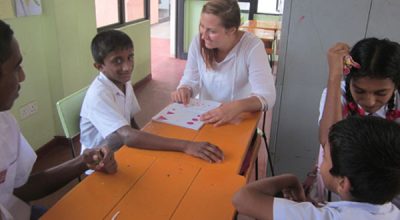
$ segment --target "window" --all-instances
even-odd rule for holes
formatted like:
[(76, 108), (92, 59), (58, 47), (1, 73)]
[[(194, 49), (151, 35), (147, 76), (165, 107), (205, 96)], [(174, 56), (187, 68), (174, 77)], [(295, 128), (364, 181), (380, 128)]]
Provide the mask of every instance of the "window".
[(267, 14), (278, 15), (282, 14), (283, 10), (283, 8), (284, 0), (237, 0), (239, 1), (239, 5), (242, 13), (248, 13), (248, 19), (252, 20), (254, 18), (254, 14)]
[(122, 26), (128, 23), (131, 23), (143, 20), (144, 19), (148, 19), (148, 8), (149, 0), (95, 0), (96, 16), (96, 22), (97, 28), (112, 28)]
[(258, 1), (258, 7), (257, 12), (260, 13), (272, 14), (281, 13), (283, 12), (283, 4), (284, 0), (272, 0), (268, 1)]

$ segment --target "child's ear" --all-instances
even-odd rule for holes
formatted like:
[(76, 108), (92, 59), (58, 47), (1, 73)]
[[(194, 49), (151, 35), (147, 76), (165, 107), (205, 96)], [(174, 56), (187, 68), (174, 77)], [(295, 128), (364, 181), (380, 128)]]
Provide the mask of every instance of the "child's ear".
[(352, 188), (350, 180), (346, 177), (345, 176), (343, 177), (337, 177), (338, 184), (337, 185), (337, 190), (338, 194), (342, 197), (340, 198), (348, 200), (351, 198), (351, 194), (350, 192)]
[(102, 69), (102, 67), (103, 65), (99, 63), (94, 63), (93, 65), (97, 70), (101, 71)]

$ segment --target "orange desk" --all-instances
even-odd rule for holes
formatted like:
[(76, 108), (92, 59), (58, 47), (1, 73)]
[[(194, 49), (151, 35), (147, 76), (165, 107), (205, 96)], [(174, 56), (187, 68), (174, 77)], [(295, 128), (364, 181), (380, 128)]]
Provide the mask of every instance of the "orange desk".
[(95, 173), (86, 178), (69, 192), (46, 213), (42, 219), (155, 219), (203, 219), (231, 219), (235, 211), (231, 203), (232, 194), (247, 182), (245, 177), (238, 175), (240, 168), (258, 121), (259, 114), (247, 114), (239, 124), (231, 124), (216, 128), (209, 125), (204, 126), (201, 130), (197, 131), (155, 122), (149, 123), (143, 130), (165, 136), (200, 141), (208, 141), (219, 146), (225, 152), (225, 160), (219, 164), (211, 164), (202, 160), (182, 153), (163, 151), (153, 151), (124, 147), (119, 150), (115, 155), (119, 165), (118, 172), (114, 175), (108, 175), (100, 173)]

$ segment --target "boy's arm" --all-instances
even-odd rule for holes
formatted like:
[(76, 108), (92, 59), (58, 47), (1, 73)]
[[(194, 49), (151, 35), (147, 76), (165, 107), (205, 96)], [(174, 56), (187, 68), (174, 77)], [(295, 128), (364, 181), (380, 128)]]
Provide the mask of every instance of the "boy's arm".
[(176, 151), (183, 152), (190, 155), (201, 158), (210, 162), (221, 162), (223, 159), (223, 152), (216, 146), (207, 142), (195, 142), (183, 140), (168, 138), (163, 137), (148, 133), (143, 131), (137, 130), (129, 126), (123, 126), (113, 133), (120, 139), (122, 143), (128, 146), (152, 150), (163, 150)]
[(107, 173), (116, 173), (117, 165), (113, 155), (113, 152), (104, 147), (102, 148), (90, 149), (86, 150), (83, 154), (75, 158), (65, 162), (59, 165), (34, 174), (30, 176), (26, 184), (14, 190), (14, 194), (21, 199), (28, 202), (34, 200), (39, 199), (54, 192), (65, 185), (72, 180), (76, 178), (89, 168), (90, 168)]
[(274, 195), (280, 192), (284, 191), (290, 194), (294, 201), (305, 201), (305, 196), (301, 184), (297, 178), (297, 177), (291, 174), (285, 174), (283, 175), (277, 176), (263, 179), (255, 182), (250, 183), (242, 188), (234, 195), (233, 199), (233, 203), (239, 213), (258, 219), (267, 220), (273, 220), (273, 211)]

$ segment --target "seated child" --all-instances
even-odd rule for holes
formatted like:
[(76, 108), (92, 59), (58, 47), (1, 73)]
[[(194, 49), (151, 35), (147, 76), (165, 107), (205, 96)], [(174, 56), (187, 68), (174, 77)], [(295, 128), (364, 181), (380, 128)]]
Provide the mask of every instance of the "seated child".
[[(342, 201), (328, 203), (321, 207), (316, 207), (310, 202), (305, 202), (305, 195), (301, 183), (294, 175), (286, 174), (261, 180), (249, 184), (236, 193), (233, 199), (233, 203), (238, 212), (259, 219), (352, 219), (400, 219), (400, 210), (392, 204), (391, 200), (400, 193), (400, 126), (393, 122), (373, 116), (350, 117), (336, 123), (330, 129), (328, 140), (324, 147), (324, 158), (321, 168), (321, 173), (325, 186), (333, 192), (339, 195)], [(285, 198), (277, 198), (273, 196), (279, 192), (283, 192)]]
[(139, 130), (134, 119), (133, 115), (141, 110), (134, 93), (132, 85), (130, 81), (134, 65), (134, 49), (132, 40), (123, 32), (115, 30), (109, 30), (98, 33), (92, 41), (91, 46), (92, 55), (94, 59), (94, 67), (99, 70), (99, 74), (89, 87), (82, 106), (80, 127), (81, 131), (82, 152), (87, 148), (104, 144), (107, 142), (118, 147), (125, 145), (137, 147), (146, 149), (180, 151), (201, 158), (210, 162), (220, 162), (223, 158), (223, 152), (216, 146), (206, 142), (195, 142), (166, 138), (144, 132)]
[[(111, 174), (117, 172), (117, 164), (114, 158), (114, 154), (107, 147), (103, 147), (88, 149), (79, 156), (54, 166), (33, 173), (32, 169), (38, 157), (31, 146), (25, 138), (15, 118), (10, 111), (19, 95), (19, 91), (25, 78), (25, 72), (22, 66), (23, 57), (19, 47), (19, 43), (14, 36), (14, 31), (4, 21), (0, 20), (0, 135), (0, 220), (38, 219), (45, 213), (46, 208), (40, 206), (28, 204), (30, 201), (37, 200), (46, 196), (56, 191), (69, 183), (69, 182), (78, 177), (87, 169), (92, 169)], [(35, 73), (30, 76), (35, 78)]]

